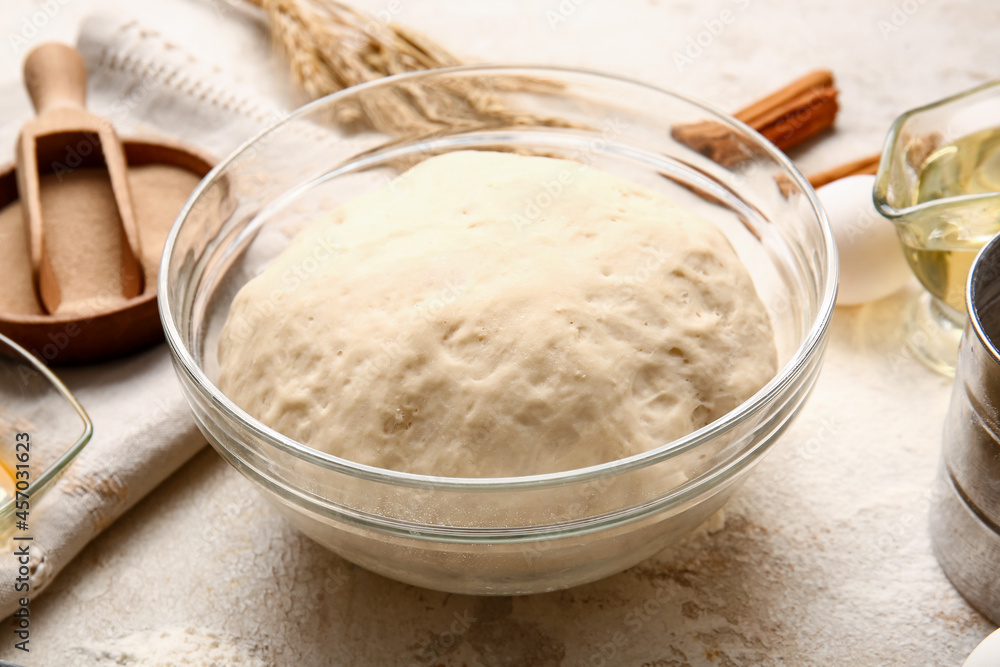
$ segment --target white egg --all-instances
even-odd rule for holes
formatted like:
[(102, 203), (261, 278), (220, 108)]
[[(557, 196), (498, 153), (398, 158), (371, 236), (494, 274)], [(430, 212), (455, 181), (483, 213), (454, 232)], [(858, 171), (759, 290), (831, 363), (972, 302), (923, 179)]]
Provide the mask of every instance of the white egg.
[(899, 290), (910, 280), (912, 275), (905, 259), (893, 224), (878, 213), (873, 204), (872, 193), (875, 177), (870, 175), (858, 175), (840, 179), (818, 189), (817, 194), (828, 215), (838, 251), (840, 272), (837, 305), (856, 305), (883, 298)]
[(997, 630), (987, 637), (973, 652), (967, 659), (962, 667), (997, 667), (1000, 663), (1000, 630)]

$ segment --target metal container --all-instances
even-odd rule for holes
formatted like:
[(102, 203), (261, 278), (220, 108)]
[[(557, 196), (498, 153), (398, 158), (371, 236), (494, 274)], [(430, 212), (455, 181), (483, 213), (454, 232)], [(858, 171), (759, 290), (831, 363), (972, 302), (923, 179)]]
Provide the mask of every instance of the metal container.
[(996, 236), (982, 249), (972, 267), (966, 289), (968, 320), (960, 345), (956, 377), (943, 435), (942, 459), (930, 512), (931, 532), (936, 556), (949, 579), (969, 603), (995, 623), (1000, 624), (1000, 236)]

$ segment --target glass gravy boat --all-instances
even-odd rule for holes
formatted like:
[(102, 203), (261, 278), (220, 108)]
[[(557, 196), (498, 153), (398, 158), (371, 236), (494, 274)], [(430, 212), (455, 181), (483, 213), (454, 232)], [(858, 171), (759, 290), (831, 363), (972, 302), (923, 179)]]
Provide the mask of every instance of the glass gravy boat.
[(881, 158), (873, 194), (875, 205), (882, 215), (894, 223), (908, 263), (926, 291), (911, 306), (905, 325), (905, 338), (909, 347), (922, 362), (945, 375), (954, 375), (959, 342), (966, 322), (965, 287), (969, 271), (980, 248), (1000, 231), (1000, 80), (904, 113), (892, 124)]

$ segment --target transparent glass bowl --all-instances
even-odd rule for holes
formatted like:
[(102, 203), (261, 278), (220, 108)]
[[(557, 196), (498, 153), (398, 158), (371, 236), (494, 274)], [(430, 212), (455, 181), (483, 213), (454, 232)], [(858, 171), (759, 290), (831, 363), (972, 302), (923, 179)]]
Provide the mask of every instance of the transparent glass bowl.
[[(62, 383), (45, 365), (7, 337), (0, 335), (0, 535), (7, 536), (15, 529), (15, 512), (25, 508), (21, 501), (28, 500), (30, 535), (31, 516), (43, 494), (90, 441), (93, 431), (91, 421), (77, 400)], [(15, 496), (19, 489), (24, 496)]]
[[(713, 514), (784, 431), (800, 409), (819, 372), (836, 290), (836, 255), (828, 224), (811, 188), (780, 152), (749, 128), (702, 104), (633, 81), (573, 70), (492, 67), (447, 69), (383, 79), (313, 102), (243, 146), (207, 177), (185, 207), (166, 244), (159, 284), (161, 314), (181, 384), (200, 427), (217, 451), (262, 490), (296, 526), (320, 543), (365, 568), (416, 585), (467, 594), (525, 594), (568, 587), (618, 572), (669, 546)], [(451, 478), (416, 475), (364, 466), (314, 450), (266, 427), (236, 405), (216, 387), (218, 337), (235, 292), (280, 252), (298, 227), (356, 195), (377, 188), (422, 159), (445, 152), (472, 149), (516, 150), (577, 160), (664, 192), (721, 227), (743, 259), (774, 322), (780, 366), (778, 376), (731, 413), (690, 435), (639, 455), (584, 469), (518, 478)], [(470, 89), (487, 95), (501, 112), (480, 114), (438, 106), (417, 121), (397, 125), (363, 120), (391, 104), (423, 101)], [(673, 138), (672, 128), (708, 119), (729, 144), (725, 167)]]

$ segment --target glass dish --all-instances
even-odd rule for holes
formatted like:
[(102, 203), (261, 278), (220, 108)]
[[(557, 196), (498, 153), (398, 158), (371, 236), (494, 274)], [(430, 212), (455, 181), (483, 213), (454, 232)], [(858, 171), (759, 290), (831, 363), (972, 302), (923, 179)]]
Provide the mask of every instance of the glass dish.
[(27, 472), (27, 487), (20, 490), (28, 497), (30, 511), (35, 509), (43, 493), (70, 464), (90, 440), (93, 430), (89, 417), (74, 396), (45, 365), (7, 337), (0, 335), (0, 504), (0, 534), (8, 536), (15, 526), (16, 500), (14, 496), (17, 471)]
[[(320, 543), (365, 568), (416, 585), (467, 594), (525, 594), (568, 587), (619, 572), (677, 541), (715, 512), (786, 429), (807, 397), (819, 371), (836, 292), (836, 255), (829, 226), (811, 188), (783, 154), (750, 128), (705, 105), (629, 80), (575, 70), (502, 67), (463, 67), (394, 77), (356, 87), (308, 105), (244, 145), (203, 180), (168, 237), (159, 282), (161, 316), (183, 390), (201, 429), (217, 451), (258, 487), (299, 528)], [(780, 371), (763, 389), (725, 416), (690, 435), (636, 456), (582, 469), (517, 478), (451, 478), (409, 474), (362, 465), (314, 450), (265, 426), (238, 407), (217, 388), (217, 339), (235, 292), (281, 251), (296, 228), (356, 195), (377, 188), (417, 162), (442, 152), (473, 149), (515, 150), (575, 159), (666, 193), (721, 227), (747, 266), (775, 325)], [(511, 113), (449, 116), (438, 109), (432, 118), (379, 130), (363, 119), (390, 101), (427, 99), (455, 90), (483, 91)], [(677, 124), (713, 121), (740, 154), (723, 166), (672, 138)]]
[(955, 375), (959, 342), (967, 320), (964, 298), (969, 269), (982, 246), (1000, 230), (1000, 191), (935, 198), (920, 202), (918, 198), (919, 178), (922, 169), (941, 149), (950, 150), (949, 145), (962, 137), (1000, 126), (1000, 82), (992, 82), (902, 114), (891, 126), (883, 151), (873, 193), (873, 200), (880, 213), (895, 224), (906, 257), (914, 273), (926, 289), (910, 306), (904, 326), (907, 345), (924, 364), (945, 375)]

